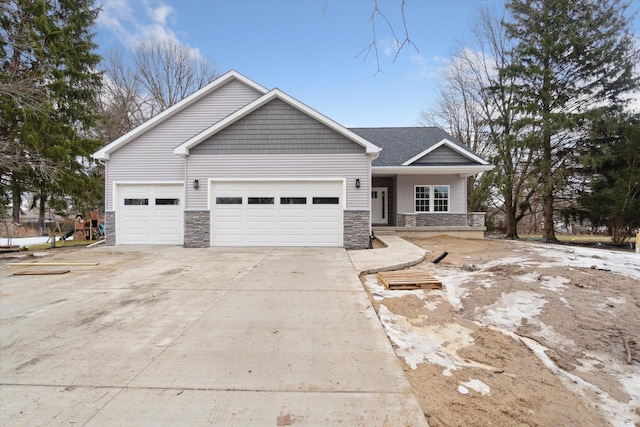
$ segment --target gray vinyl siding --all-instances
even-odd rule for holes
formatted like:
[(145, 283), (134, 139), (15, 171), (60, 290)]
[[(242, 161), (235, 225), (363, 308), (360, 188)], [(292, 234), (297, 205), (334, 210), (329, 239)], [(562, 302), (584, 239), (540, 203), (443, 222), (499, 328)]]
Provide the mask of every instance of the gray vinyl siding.
[(184, 168), (185, 160), (172, 152), (174, 148), (260, 96), (258, 92), (242, 83), (234, 80), (176, 114), (114, 152), (107, 163), (106, 210), (113, 210), (113, 202), (112, 198), (113, 182), (124, 181), (144, 181), (148, 182), (183, 181), (185, 172)]
[[(398, 213), (415, 213), (414, 194), (414, 185), (450, 185), (450, 206), (449, 213), (466, 213), (466, 178), (461, 178), (456, 175), (399, 175), (397, 178), (397, 199)], [(439, 213), (432, 213), (436, 215)]]
[(190, 150), (190, 155), (279, 154), (313, 154), (364, 153), (365, 149), (361, 146), (321, 123), (279, 99), (275, 99), (206, 140)]
[[(369, 210), (370, 198), (369, 167), (370, 162), (365, 154), (320, 154), (307, 156), (291, 155), (223, 155), (217, 156), (209, 155), (189, 156), (188, 160), (187, 185), (187, 210), (200, 210), (207, 209), (208, 179), (234, 179), (256, 179), (275, 178), (279, 179), (346, 178), (347, 210)], [(194, 179), (198, 179), (200, 184), (200, 190), (194, 190), (192, 184)], [(360, 179), (360, 189), (355, 188), (355, 179)]]
[(448, 147), (443, 145), (439, 147), (425, 156), (415, 161), (413, 165), (456, 164), (475, 164), (475, 162)]

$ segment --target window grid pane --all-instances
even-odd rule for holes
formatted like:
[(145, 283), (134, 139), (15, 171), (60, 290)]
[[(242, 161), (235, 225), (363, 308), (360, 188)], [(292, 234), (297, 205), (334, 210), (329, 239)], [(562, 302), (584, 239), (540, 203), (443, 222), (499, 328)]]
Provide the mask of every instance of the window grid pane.
[(434, 186), (434, 212), (447, 212), (448, 210), (449, 188), (446, 186)]
[(430, 210), (429, 198), (430, 198), (430, 186), (415, 186), (415, 212), (429, 212)]

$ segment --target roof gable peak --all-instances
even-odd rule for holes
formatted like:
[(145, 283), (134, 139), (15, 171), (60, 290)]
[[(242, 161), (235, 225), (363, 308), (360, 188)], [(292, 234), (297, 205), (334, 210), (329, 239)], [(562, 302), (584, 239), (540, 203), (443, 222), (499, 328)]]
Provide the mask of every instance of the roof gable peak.
[(193, 93), (177, 103), (148, 120), (117, 139), (91, 155), (95, 160), (108, 160), (111, 153), (117, 150), (131, 141), (145, 133), (181, 111), (225, 85), (234, 80), (238, 81), (263, 94), (269, 92), (266, 88), (234, 70), (225, 73), (207, 85)]

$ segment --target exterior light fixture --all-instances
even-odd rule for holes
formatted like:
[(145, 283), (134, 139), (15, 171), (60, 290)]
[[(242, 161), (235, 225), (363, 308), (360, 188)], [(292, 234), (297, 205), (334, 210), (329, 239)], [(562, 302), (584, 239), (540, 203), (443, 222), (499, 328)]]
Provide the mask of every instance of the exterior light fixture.
[(356, 188), (360, 188), (360, 179), (358, 178), (356, 178), (355, 183)]
[(193, 182), (193, 188), (196, 190), (200, 189), (199, 188), (199, 183), (198, 179), (195, 179)]

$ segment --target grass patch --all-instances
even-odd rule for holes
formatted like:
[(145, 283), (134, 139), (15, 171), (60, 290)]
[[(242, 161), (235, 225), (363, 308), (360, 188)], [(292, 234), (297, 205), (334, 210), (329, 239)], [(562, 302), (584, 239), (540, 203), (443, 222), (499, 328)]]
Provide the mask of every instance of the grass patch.
[[(556, 238), (561, 242), (576, 243), (599, 243), (612, 244), (611, 236), (587, 235), (560, 235), (556, 234)], [(519, 235), (520, 239), (525, 240), (542, 240), (542, 235)], [(636, 241), (635, 236), (626, 242), (631, 243)]]
[[(98, 242), (94, 240), (66, 240), (62, 241), (55, 241), (55, 248), (67, 247), (86, 246), (93, 243)], [(51, 249), (51, 242), (46, 243), (28, 245), (27, 248), (28, 251), (39, 251), (44, 250)]]

